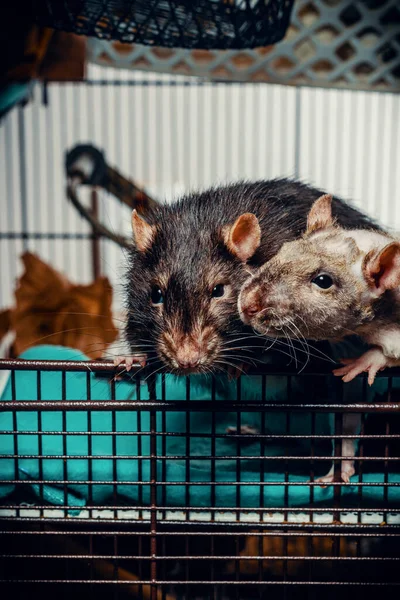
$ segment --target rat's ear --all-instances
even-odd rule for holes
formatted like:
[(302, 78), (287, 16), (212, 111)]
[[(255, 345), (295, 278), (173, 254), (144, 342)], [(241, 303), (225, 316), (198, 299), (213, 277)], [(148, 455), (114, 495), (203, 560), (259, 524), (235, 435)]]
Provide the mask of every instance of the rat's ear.
[(225, 226), (223, 229), (223, 236), (225, 244), (230, 252), (244, 262), (253, 256), (260, 244), (261, 236), (261, 229), (257, 218), (254, 214), (246, 213), (238, 217), (234, 224), (231, 226)]
[(154, 226), (148, 224), (143, 218), (139, 216), (135, 208), (132, 213), (132, 226), (134, 241), (137, 249), (141, 252), (148, 250), (152, 245), (154, 238), (156, 230)]
[(367, 254), (364, 260), (363, 267), (363, 273), (371, 288), (379, 295), (383, 294), (387, 290), (392, 290), (400, 286), (400, 242), (392, 242), (384, 247), (380, 252), (372, 251)]
[(332, 195), (326, 194), (317, 199), (312, 206), (308, 215), (307, 224), (306, 235), (325, 228), (331, 227), (334, 223), (331, 206), (332, 202)]

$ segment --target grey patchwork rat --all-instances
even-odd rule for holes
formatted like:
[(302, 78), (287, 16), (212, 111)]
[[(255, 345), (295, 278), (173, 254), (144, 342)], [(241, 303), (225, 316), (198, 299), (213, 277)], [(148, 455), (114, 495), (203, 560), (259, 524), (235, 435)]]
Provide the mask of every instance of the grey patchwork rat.
[(307, 229), (302, 238), (288, 243), (244, 285), (239, 298), (239, 311), (244, 322), (260, 332), (279, 338), (289, 333), (292, 337), (302, 337), (312, 340), (326, 340), (337, 341), (355, 333), (373, 347), (357, 359), (345, 359), (345, 366), (333, 372), (347, 382), (363, 371), (368, 371), (369, 383), (373, 383), (377, 371), (400, 363), (400, 241), (381, 231), (341, 228), (332, 215), (332, 196), (324, 195), (315, 202), (308, 216)]
[[(170, 204), (155, 206), (143, 217), (132, 211), (133, 245), (129, 257), (129, 267), (126, 289), (128, 320), (125, 334), (133, 354), (126, 362), (128, 370), (134, 360), (147, 361), (150, 366), (180, 374), (216, 371), (238, 366), (250, 360), (256, 342), (251, 330), (241, 322), (237, 309), (237, 299), (242, 286), (251, 273), (275, 255), (284, 243), (298, 238), (305, 229), (308, 211), (322, 192), (296, 181), (279, 179), (252, 183), (241, 183), (186, 196)], [(336, 197), (332, 205), (337, 222), (346, 227), (379, 230), (378, 226), (364, 215)]]
[[(329, 340), (335, 343), (350, 335), (357, 334), (374, 347), (365, 352), (360, 358), (342, 360), (345, 366), (334, 371), (335, 375), (342, 376), (345, 381), (349, 381), (364, 370), (369, 372), (369, 384), (373, 383), (377, 371), (385, 367), (398, 365), (400, 356), (400, 242), (381, 230), (342, 228), (332, 214), (332, 196), (324, 195), (315, 202), (308, 215), (306, 231), (300, 239), (285, 243), (277, 254), (248, 279), (241, 291), (238, 302), (238, 309), (243, 321), (257, 331), (274, 339), (288, 336), (305, 340)], [(360, 415), (346, 414), (343, 420), (343, 432), (354, 436), (342, 441), (342, 455), (348, 457), (355, 455), (355, 436), (360, 426)], [(353, 460), (343, 460), (341, 464), (341, 478), (347, 483), (355, 472)], [(328, 474), (316, 481), (323, 483), (333, 482), (333, 465)]]

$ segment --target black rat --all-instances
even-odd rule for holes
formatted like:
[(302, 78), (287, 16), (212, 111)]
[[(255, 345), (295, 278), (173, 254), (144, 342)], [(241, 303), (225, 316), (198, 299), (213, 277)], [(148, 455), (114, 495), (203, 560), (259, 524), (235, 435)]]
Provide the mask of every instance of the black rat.
[[(237, 309), (237, 301), (240, 289), (251, 273), (275, 255), (284, 243), (296, 239), (304, 232), (308, 213), (314, 201), (321, 195), (321, 191), (296, 181), (284, 179), (248, 183), (240, 183), (188, 195), (172, 203), (151, 207), (143, 217), (132, 211), (133, 244), (129, 256), (129, 268), (126, 289), (128, 319), (126, 329), (126, 337), (133, 355), (125, 363), (128, 370), (135, 361), (178, 374), (197, 373), (224, 370), (228, 367), (240, 367), (241, 363), (251, 362), (252, 350), (256, 343), (250, 329), (241, 322)], [(370, 219), (338, 198), (333, 198), (333, 213), (339, 224), (347, 228), (380, 229)]]

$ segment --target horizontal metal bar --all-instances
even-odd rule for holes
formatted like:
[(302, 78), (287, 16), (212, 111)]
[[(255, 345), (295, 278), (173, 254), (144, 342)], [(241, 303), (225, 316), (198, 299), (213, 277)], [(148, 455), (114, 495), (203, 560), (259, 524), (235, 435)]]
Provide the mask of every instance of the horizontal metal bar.
[(87, 400), (66, 401), (62, 400), (56, 401), (26, 401), (18, 399), (17, 401), (0, 401), (0, 410), (7, 411), (30, 411), (38, 410), (42, 411), (85, 410), (107, 411), (114, 410), (153, 410), (164, 411), (171, 410), (175, 411), (226, 412), (236, 411), (251, 412), (281, 412), (285, 411), (310, 412), (325, 412), (354, 413), (358, 412), (373, 413), (395, 413), (400, 411), (400, 403), (386, 403), (330, 404), (280, 404), (267, 402), (263, 403), (231, 401), (220, 401), (214, 402), (197, 400), (157, 401), (151, 400), (147, 401)]
[(263, 581), (257, 580), (253, 581), (243, 580), (165, 580), (132, 580), (70, 579), (0, 579), (0, 583), (27, 584), (25, 583), (33, 584), (37, 583), (43, 584), (47, 583), (52, 584), (57, 584), (116, 585), (127, 585), (131, 586), (144, 585), (181, 585), (190, 586), (194, 585), (233, 586), (249, 585), (266, 586), (274, 585), (291, 586), (303, 585), (322, 586), (330, 585), (345, 586), (356, 586), (371, 587), (375, 586), (384, 587), (400, 586), (400, 582), (391, 583), (385, 582), (363, 582), (351, 581), (347, 582), (331, 581), (283, 581)]
[[(114, 373), (119, 370), (125, 370), (124, 366), (115, 367), (112, 361), (59, 361), (8, 359), (0, 359), (0, 369), (16, 370), (72, 371), (109, 372)], [(257, 369), (253, 368), (249, 370), (249, 374), (266, 375), (300, 376), (294, 367), (270, 365), (267, 364)], [(301, 377), (312, 375), (332, 375), (332, 369), (334, 365), (319, 365), (317, 369), (315, 365), (302, 371)], [(376, 377), (387, 377), (391, 379), (400, 375), (400, 367), (396, 367), (385, 371), (380, 371)], [(133, 365), (133, 369), (141, 368), (140, 365)], [(365, 378), (367, 376), (361, 375)]]
[[(184, 529), (180, 531), (132, 531), (132, 525), (150, 525), (150, 520), (141, 520), (139, 524), (131, 520), (111, 519), (54, 518), (0, 517), (0, 522), (7, 522), (18, 523), (25, 522), (43, 525), (44, 523), (97, 525), (113, 525), (111, 530), (50, 530), (41, 529), (33, 530), (0, 530), (0, 535), (64, 535), (68, 536), (79, 535), (117, 536), (172, 537), (178, 536), (225, 537), (313, 537), (330, 538), (334, 537), (369, 538), (400, 538), (400, 526), (393, 525), (355, 524), (338, 523), (330, 524), (306, 523), (268, 523), (212, 522), (202, 523), (198, 521), (165, 521), (164, 526), (187, 527), (196, 528), (195, 532)], [(226, 527), (227, 531), (201, 531), (201, 528), (206, 526), (211, 528)], [(115, 524), (129, 526), (129, 530), (115, 530)], [(268, 531), (254, 531), (261, 527), (268, 527)], [(234, 528), (246, 528), (246, 531), (231, 530)], [(323, 530), (322, 534), (317, 530)], [(285, 531), (289, 529), (294, 531)]]
[[(50, 361), (42, 360), (5, 359), (4, 359), (0, 359), (0, 369), (11, 370), (48, 371), (55, 371), (98, 372), (107, 372), (114, 373), (120, 370), (125, 370), (124, 366), (115, 367), (112, 361), (58, 361), (54, 360)], [(140, 367), (140, 365), (132, 365), (133, 369)]]
[[(65, 484), (72, 485), (114, 485), (121, 486), (125, 485), (146, 486), (210, 486), (274, 486), (287, 486), (291, 487), (298, 486), (317, 486), (321, 487), (322, 484), (317, 482), (303, 482), (281, 481), (266, 482), (254, 480), (254, 481), (206, 481), (149, 481), (101, 480), (77, 480), (73, 479), (69, 480), (60, 479), (56, 480), (44, 479), (0, 479), (0, 484), (7, 485), (25, 485), (38, 484), (61, 485)], [(365, 482), (364, 481), (355, 483), (335, 482), (329, 483), (329, 486), (358, 487), (400, 487), (400, 482)], [(158, 457), (149, 455), (148, 459)]]
[(83, 555), (63, 554), (59, 555), (45, 554), (0, 554), (0, 558), (17, 559), (48, 559), (97, 560), (130, 560), (147, 561), (151, 560), (160, 561), (185, 560), (218, 560), (222, 561), (233, 560), (247, 561), (252, 560), (261, 560), (280, 561), (284, 560), (291, 561), (333, 561), (340, 562), (347, 561), (386, 562), (390, 561), (395, 562), (400, 562), (400, 557), (369, 557), (333, 556), (298, 556), (284, 555), (280, 556), (272, 555), (248, 555), (244, 556), (234, 555), (206, 555), (202, 556), (190, 555), (153, 556), (137, 555), (117, 555), (113, 554), (109, 555)]
[[(400, 457), (380, 456), (337, 456), (329, 455), (325, 456), (309, 455), (219, 455), (160, 455), (155, 455), (156, 460), (179, 460), (183, 461), (212, 460), (217, 461), (236, 460), (243, 461), (247, 460), (284, 461), (299, 461), (297, 460), (310, 461), (349, 460), (366, 462), (379, 460), (393, 462), (400, 461)], [(152, 455), (56, 455), (14, 454), (0, 454), (0, 459), (11, 459), (66, 460), (149, 460)]]
[[(393, 440), (400, 439), (400, 434), (370, 434), (350, 435), (346, 434), (318, 435), (268, 434), (250, 434), (212, 433), (213, 438), (243, 439), (247, 440), (252, 439), (280, 440), (297, 439), (320, 439), (324, 440), (343, 439), (370, 440), (368, 439), (385, 440)], [(151, 431), (70, 431), (56, 430), (58, 431), (16, 430), (2, 430), (1, 435), (37, 435), (42, 436), (46, 435), (55, 436), (147, 436), (153, 435)], [(189, 432), (172, 432), (159, 431), (154, 432), (157, 436), (174, 437), (184, 438), (189, 437), (203, 438), (210, 439), (211, 433)]]
[[(258, 513), (270, 513), (275, 512), (279, 513), (288, 512), (311, 513), (313, 516), (321, 513), (331, 513), (335, 512), (348, 513), (383, 513), (396, 514), (400, 513), (400, 508), (393, 508), (389, 506), (380, 508), (340, 507), (281, 507), (273, 507), (255, 508), (232, 506), (228, 507), (224, 506), (213, 507), (209, 506), (202, 507), (182, 506), (167, 506), (159, 505), (155, 506), (137, 505), (110, 505), (86, 505), (81, 509), (91, 512), (95, 510), (109, 511), (110, 510), (151, 512), (152, 511), (168, 511), (207, 512), (240, 512), (245, 514)], [(17, 504), (1, 504), (0, 509), (31, 510), (76, 510), (78, 506), (74, 505), (59, 504), (55, 505), (37, 505), (28, 506)]]

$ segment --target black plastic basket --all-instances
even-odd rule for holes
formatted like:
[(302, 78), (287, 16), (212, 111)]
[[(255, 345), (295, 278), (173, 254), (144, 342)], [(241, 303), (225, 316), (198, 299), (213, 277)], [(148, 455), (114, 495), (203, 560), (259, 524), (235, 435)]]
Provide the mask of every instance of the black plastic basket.
[(84, 0), (34, 0), (33, 7), (36, 22), (44, 26), (84, 35), (130, 43), (169, 47), (215, 49), (233, 49), (250, 48), (274, 44), (283, 38), (287, 29), (294, 0), (193, 0)]

